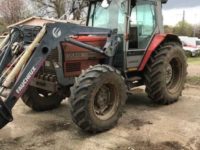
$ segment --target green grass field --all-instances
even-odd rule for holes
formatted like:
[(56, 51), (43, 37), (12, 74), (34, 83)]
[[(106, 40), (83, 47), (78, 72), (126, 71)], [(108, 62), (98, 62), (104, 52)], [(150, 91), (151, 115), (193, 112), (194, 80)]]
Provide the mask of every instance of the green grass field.
[(199, 65), (200, 65), (200, 57), (192, 57), (188, 58), (188, 64)]
[(200, 77), (197, 76), (191, 77), (188, 76), (187, 79), (187, 83), (191, 84), (192, 85), (198, 85), (199, 87), (200, 83)]
[[(198, 85), (199, 87), (200, 83), (200, 77), (198, 76), (188, 76), (187, 79), (187, 83), (191, 84), (192, 85)], [(191, 65), (200, 65), (200, 57), (189, 57), (188, 60), (188, 64)]]

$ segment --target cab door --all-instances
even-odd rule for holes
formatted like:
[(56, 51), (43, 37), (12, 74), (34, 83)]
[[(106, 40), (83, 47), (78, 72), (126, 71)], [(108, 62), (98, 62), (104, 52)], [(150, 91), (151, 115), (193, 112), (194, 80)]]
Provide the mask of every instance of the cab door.
[(156, 3), (157, 2), (140, 0), (136, 3), (135, 4), (132, 0), (131, 3), (130, 9), (129, 28), (129, 38), (128, 42), (127, 59), (127, 67), (128, 69), (133, 68), (137, 69), (142, 59), (151, 40), (156, 32), (157, 25), (156, 22)]

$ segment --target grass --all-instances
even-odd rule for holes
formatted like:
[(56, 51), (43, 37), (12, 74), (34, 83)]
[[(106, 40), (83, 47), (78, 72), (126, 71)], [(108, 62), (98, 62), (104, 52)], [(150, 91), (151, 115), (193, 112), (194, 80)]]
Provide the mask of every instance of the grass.
[[(200, 86), (200, 76), (188, 76), (187, 79), (187, 83), (192, 85), (196, 85)], [(188, 57), (188, 64), (191, 65), (200, 65), (200, 57)]]
[(193, 85), (198, 85), (199, 87), (200, 83), (200, 77), (199, 76), (195, 76), (189, 77), (188, 75), (187, 79), (187, 83)]
[(189, 57), (188, 60), (188, 64), (199, 65), (200, 65), (200, 57)]

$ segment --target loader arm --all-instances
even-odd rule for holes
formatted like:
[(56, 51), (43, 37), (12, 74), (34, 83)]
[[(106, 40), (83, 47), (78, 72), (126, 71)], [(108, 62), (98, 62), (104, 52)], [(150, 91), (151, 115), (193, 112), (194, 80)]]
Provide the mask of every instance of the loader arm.
[[(9, 122), (13, 120), (12, 113), (11, 111), (14, 106), (19, 98), (24, 94), (27, 88), (31, 81), (34, 77), (45, 61), (47, 57), (51, 52), (51, 51), (57, 47), (60, 43), (65, 41), (77, 46), (85, 48), (89, 50), (103, 54), (111, 58), (114, 56), (115, 50), (117, 46), (117, 30), (114, 30), (98, 28), (80, 26), (75, 24), (67, 23), (54, 23), (50, 24), (46, 24), (41, 30), (38, 34), (35, 39), (24, 52), (24, 54), (20, 57), (18, 61), (13, 68), (8, 71), (3, 73), (3, 77), (0, 78), (3, 79), (0, 85), (0, 95), (5, 95), (4, 93), (7, 89), (11, 89), (7, 95), (6, 95), (5, 100), (0, 99), (0, 128), (2, 128)], [(70, 37), (73, 35), (105, 35), (108, 37), (105, 45), (103, 49), (98, 48), (81, 42), (75, 40)], [(9, 50), (5, 51), (6, 52)]]

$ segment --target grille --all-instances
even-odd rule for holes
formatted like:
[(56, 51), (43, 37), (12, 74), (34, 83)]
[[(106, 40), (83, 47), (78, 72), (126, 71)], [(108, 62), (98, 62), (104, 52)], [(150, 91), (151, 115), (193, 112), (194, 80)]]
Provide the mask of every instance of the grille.
[(73, 63), (66, 63), (66, 72), (74, 72), (82, 70), (81, 69), (81, 63), (80, 62), (77, 62)]
[(47, 74), (56, 75), (55, 68), (54, 70), (53, 62), (58, 62), (58, 51), (59, 50), (55, 49), (54, 50), (53, 49), (47, 58), (42, 68), (41, 69), (40, 68), (39, 75), (43, 74)]

